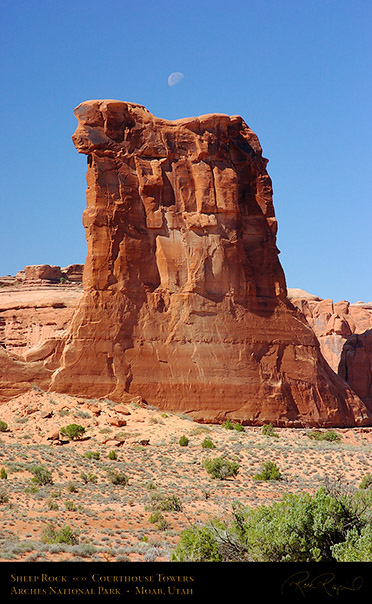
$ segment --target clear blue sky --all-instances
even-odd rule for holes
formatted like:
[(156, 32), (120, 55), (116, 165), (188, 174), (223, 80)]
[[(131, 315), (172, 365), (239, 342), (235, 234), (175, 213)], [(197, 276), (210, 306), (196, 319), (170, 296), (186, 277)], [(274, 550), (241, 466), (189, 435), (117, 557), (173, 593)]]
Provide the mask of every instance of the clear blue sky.
[[(14, 274), (28, 264), (45, 263), (63, 265), (85, 262), (86, 247), (81, 217), (85, 204), (86, 157), (77, 154), (70, 139), (76, 127), (73, 108), (86, 99), (111, 98), (141, 103), (159, 117), (173, 119), (212, 112), (240, 114), (259, 137), (274, 185), (274, 203), (279, 224), (278, 242), (288, 287), (299, 287), (325, 298), (372, 301), (371, 259), (372, 243), (371, 113), (372, 5), (370, 0), (156, 0), (112, 0), (106, 3), (94, 0), (2, 0), (2, 100), (0, 275)], [(184, 73), (184, 80), (169, 88), (168, 75), (176, 70)]]

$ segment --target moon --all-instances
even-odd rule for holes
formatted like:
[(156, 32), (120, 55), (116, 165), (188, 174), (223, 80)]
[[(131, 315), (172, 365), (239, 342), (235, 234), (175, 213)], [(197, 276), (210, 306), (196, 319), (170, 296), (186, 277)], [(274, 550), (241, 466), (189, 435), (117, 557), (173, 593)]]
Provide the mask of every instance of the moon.
[(170, 74), (168, 78), (168, 86), (172, 87), (179, 83), (184, 77), (184, 74), (181, 72), (174, 72)]

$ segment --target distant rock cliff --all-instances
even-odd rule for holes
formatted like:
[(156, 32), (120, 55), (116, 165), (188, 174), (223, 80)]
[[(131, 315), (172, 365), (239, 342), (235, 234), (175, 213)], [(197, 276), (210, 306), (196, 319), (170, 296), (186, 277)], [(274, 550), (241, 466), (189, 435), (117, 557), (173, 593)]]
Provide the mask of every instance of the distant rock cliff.
[(359, 302), (352, 304), (345, 300), (334, 303), (332, 299), (322, 299), (312, 296), (301, 290), (289, 290), (288, 294), (293, 304), (301, 310), (315, 333), (320, 343), (322, 354), (335, 372), (345, 379), (356, 394), (367, 404), (368, 408), (372, 410), (372, 303)]

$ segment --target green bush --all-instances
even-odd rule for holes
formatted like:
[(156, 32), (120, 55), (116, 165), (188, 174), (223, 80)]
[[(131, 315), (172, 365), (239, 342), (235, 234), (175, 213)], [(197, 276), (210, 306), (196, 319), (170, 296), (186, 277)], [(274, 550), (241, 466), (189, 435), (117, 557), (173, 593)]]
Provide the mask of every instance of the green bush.
[(222, 561), (222, 557), (219, 551), (219, 546), (216, 534), (209, 527), (205, 526), (200, 527), (194, 526), (184, 530), (181, 534), (179, 541), (172, 555), (171, 560), (175, 562), (218, 562)]
[(273, 437), (279, 437), (279, 434), (276, 432), (272, 423), (267, 424), (263, 425), (262, 430), (262, 434), (266, 436)]
[(0, 479), (7, 479), (7, 473), (4, 467), (2, 467), (0, 471)]
[(372, 490), (362, 491), (358, 489), (350, 492), (322, 487), (312, 497), (309, 493), (286, 494), (281, 501), (268, 506), (263, 505), (253, 508), (245, 508), (239, 504), (234, 506), (232, 516), (228, 520), (212, 523), (200, 528), (192, 527), (182, 532), (178, 544), (172, 557), (173, 561), (244, 561), (267, 562), (298, 562), (302, 563), (342, 561), (372, 561)]
[(52, 473), (45, 466), (39, 465), (31, 466), (30, 470), (34, 475), (31, 481), (39, 485), (44, 485), (53, 484)]
[(0, 504), (4, 504), (8, 502), (9, 500), (8, 494), (4, 488), (0, 488)]
[(367, 489), (371, 487), (372, 485), (372, 474), (368, 473), (363, 478), (359, 486), (360, 489)]
[(182, 435), (179, 440), (179, 445), (182, 446), (188, 446), (189, 442), (189, 439), (184, 435)]
[(68, 511), (77, 511), (77, 508), (73, 501), (70, 500), (65, 502), (65, 509)]
[(8, 430), (8, 424), (5, 422), (1, 420), (0, 421), (0, 432), (4, 432)]
[(151, 509), (158, 510), (171, 512), (171, 511), (175, 512), (182, 511), (182, 505), (178, 497), (174, 495), (164, 496), (158, 493), (154, 493), (151, 497)]
[(151, 514), (149, 518), (149, 522), (156, 525), (156, 527), (160, 530), (165, 530), (168, 528), (169, 524), (163, 515), (159, 510), (154, 510)]
[(73, 532), (71, 528), (67, 525), (63, 527), (59, 531), (51, 524), (43, 531), (42, 538), (42, 542), (52, 544), (62, 544), (74, 545), (78, 543), (79, 541), (77, 534)]
[(55, 511), (57, 511), (59, 508), (58, 504), (54, 499), (50, 499), (47, 501), (48, 509)]
[(117, 452), (114, 450), (113, 450), (109, 452), (108, 457), (111, 460), (117, 460)]
[(232, 462), (222, 457), (217, 458), (204, 460), (203, 464), (207, 472), (215, 479), (224, 480), (229, 477), (234, 477), (238, 474), (239, 468), (239, 464), (236, 462)]
[(85, 472), (81, 472), (80, 475), (80, 477), (85, 484), (91, 483), (95, 484), (98, 482), (98, 478), (95, 474), (91, 473), (87, 474)]
[(107, 474), (108, 476), (109, 481), (114, 485), (119, 485), (124, 486), (128, 484), (129, 480), (129, 478), (124, 474), (118, 471), (113, 470), (109, 470)]
[(328, 430), (324, 432), (323, 432), (316, 430), (311, 430), (306, 433), (307, 437), (314, 440), (321, 441), (339, 442), (341, 441), (341, 437), (338, 433), (333, 430)]
[(63, 427), (60, 431), (62, 435), (67, 437), (70, 440), (80, 440), (85, 432), (85, 428), (83, 426), (73, 423)]
[(93, 459), (98, 460), (100, 459), (100, 453), (98, 452), (93, 451), (89, 451), (85, 453), (85, 457), (89, 459)]
[(244, 431), (244, 427), (238, 422), (233, 422), (229, 419), (227, 419), (223, 424), (222, 422), (222, 427), (226, 429), (231, 430)]
[(257, 473), (253, 478), (260, 481), (277, 480), (281, 480), (281, 474), (279, 469), (275, 462), (269, 461), (263, 463), (261, 472)]
[(202, 441), (201, 445), (203, 449), (212, 449), (216, 448), (216, 447), (212, 440), (208, 437), (207, 437)]

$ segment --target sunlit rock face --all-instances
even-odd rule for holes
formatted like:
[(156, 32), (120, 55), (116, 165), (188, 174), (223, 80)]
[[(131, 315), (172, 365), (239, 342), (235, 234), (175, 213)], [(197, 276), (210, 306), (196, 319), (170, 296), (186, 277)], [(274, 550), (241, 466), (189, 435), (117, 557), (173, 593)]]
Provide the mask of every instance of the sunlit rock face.
[(345, 300), (334, 303), (332, 299), (320, 299), (301, 290), (289, 290), (288, 294), (293, 304), (300, 309), (319, 340), (321, 351), (324, 357), (335, 372), (339, 374), (349, 385), (352, 389), (366, 404), (368, 408), (372, 411), (372, 303), (359, 302), (352, 304)]
[(83, 215), (88, 251), (84, 272), (84, 293), (71, 324), (58, 369), (54, 372), (51, 389), (74, 394), (123, 400), (129, 395), (141, 395), (147, 402), (164, 409), (182, 411), (201, 421), (222, 421), (228, 417), (251, 425), (270, 421), (278, 425), (359, 425), (371, 422), (365, 406), (341, 378), (335, 375), (322, 357), (316, 338), (299, 311), (287, 301), (285, 278), (278, 257), (276, 242), (277, 225), (272, 202), (272, 187), (258, 139), (241, 117), (215, 114), (173, 121), (156, 118), (141, 105), (111, 100), (84, 102), (74, 110), (79, 124), (72, 139), (78, 151), (87, 155), (87, 207)]

